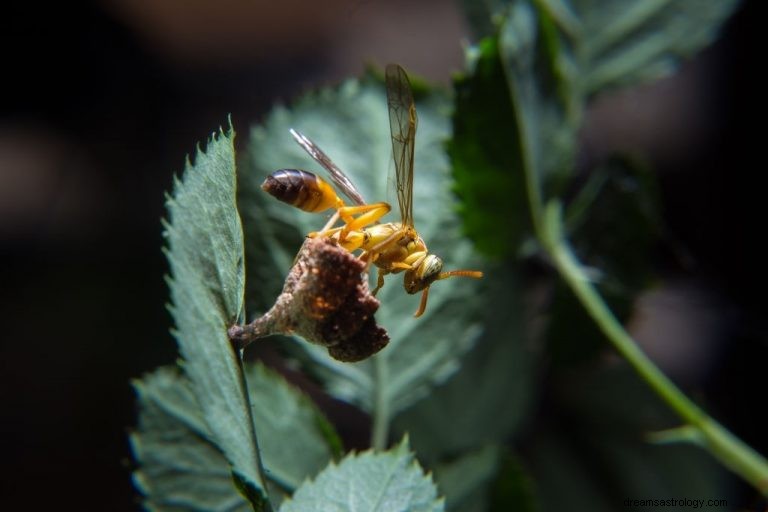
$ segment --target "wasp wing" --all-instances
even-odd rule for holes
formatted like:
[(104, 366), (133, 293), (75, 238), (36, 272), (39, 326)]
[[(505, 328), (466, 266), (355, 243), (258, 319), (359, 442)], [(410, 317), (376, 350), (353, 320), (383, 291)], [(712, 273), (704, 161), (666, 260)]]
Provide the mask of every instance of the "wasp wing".
[(389, 64), (385, 71), (385, 78), (393, 153), (396, 173), (396, 185), (398, 202), (404, 226), (413, 226), (413, 211), (412, 206), (415, 134), (417, 126), (417, 117), (415, 105), (409, 80), (403, 68), (396, 64)]
[(290, 132), (298, 144), (316, 161), (325, 168), (334, 184), (342, 192), (353, 202), (358, 205), (362, 205), (366, 204), (362, 196), (358, 191), (352, 182), (330, 158), (312, 141), (307, 137), (294, 129), (290, 129)]

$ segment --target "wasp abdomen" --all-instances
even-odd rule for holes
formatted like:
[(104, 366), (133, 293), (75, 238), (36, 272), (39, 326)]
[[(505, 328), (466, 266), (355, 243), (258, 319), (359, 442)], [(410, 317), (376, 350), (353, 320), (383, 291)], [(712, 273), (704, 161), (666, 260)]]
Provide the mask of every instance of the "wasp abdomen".
[(313, 173), (296, 169), (281, 169), (268, 176), (262, 185), (262, 189), (277, 199), (281, 201), (308, 212), (320, 212), (336, 206), (339, 201), (337, 195), (332, 187)]

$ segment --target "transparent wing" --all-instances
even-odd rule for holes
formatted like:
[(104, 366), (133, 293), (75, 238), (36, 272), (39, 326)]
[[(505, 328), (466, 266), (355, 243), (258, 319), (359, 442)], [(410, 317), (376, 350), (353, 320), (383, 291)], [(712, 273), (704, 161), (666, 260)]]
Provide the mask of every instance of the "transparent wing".
[(390, 64), (386, 67), (385, 76), (391, 135), (396, 174), (396, 187), (399, 206), (404, 226), (413, 226), (412, 197), (413, 191), (414, 147), (417, 124), (417, 116), (409, 79), (402, 67), (396, 64)]
[(315, 160), (323, 167), (325, 168), (336, 187), (343, 193), (353, 202), (358, 205), (362, 205), (366, 204), (363, 198), (352, 182), (330, 158), (313, 142), (309, 138), (293, 129), (290, 129), (290, 132), (298, 144)]

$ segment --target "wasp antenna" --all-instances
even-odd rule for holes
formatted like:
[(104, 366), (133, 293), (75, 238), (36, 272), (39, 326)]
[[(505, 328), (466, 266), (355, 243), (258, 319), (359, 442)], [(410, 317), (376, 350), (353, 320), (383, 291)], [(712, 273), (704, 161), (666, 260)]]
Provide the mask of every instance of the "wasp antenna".
[(423, 290), (418, 310), (414, 313), (414, 318), (420, 317), (424, 312), (426, 308), (428, 297), (429, 287), (427, 287)]
[(442, 272), (439, 274), (437, 279), (440, 280), (445, 279), (451, 277), (468, 277), (472, 278), (479, 279), (483, 277), (483, 271), (463, 270), (451, 270), (453, 271)]

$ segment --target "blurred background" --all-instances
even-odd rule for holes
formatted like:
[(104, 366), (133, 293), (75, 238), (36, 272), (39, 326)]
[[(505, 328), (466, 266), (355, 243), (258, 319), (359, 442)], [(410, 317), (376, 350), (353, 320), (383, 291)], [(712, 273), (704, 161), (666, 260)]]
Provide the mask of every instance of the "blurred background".
[[(188, 154), (230, 115), (240, 138), (278, 102), (287, 103), (305, 91), (362, 73), (366, 65), (398, 62), (415, 75), (446, 85), (463, 64), (463, 45), (474, 40), (457, 2), (439, 0), (405, 1), (181, 1), (103, 0), (45, 7), (15, 7), (6, 15), (2, 37), (4, 89), (0, 111), (0, 284), (1, 380), (0, 439), (3, 459), (2, 502), (18, 509), (33, 510), (78, 503), (78, 510), (136, 510), (138, 501), (130, 481), (131, 462), (126, 436), (136, 417), (130, 379), (176, 358), (176, 349), (170, 334), (160, 220), (164, 213), (164, 195)], [(668, 373), (689, 389), (701, 390), (713, 415), (766, 455), (765, 368), (768, 357), (764, 296), (767, 282), (760, 242), (764, 234), (762, 132), (752, 126), (760, 96), (754, 69), (758, 58), (756, 2), (744, 2), (716, 44), (682, 66), (680, 73), (656, 83), (599, 98), (591, 109), (583, 135), (583, 160), (596, 160), (617, 149), (645, 152), (659, 176), (666, 226), (677, 248), (674, 256), (658, 258), (658, 271), (668, 284), (640, 298), (632, 330)]]

